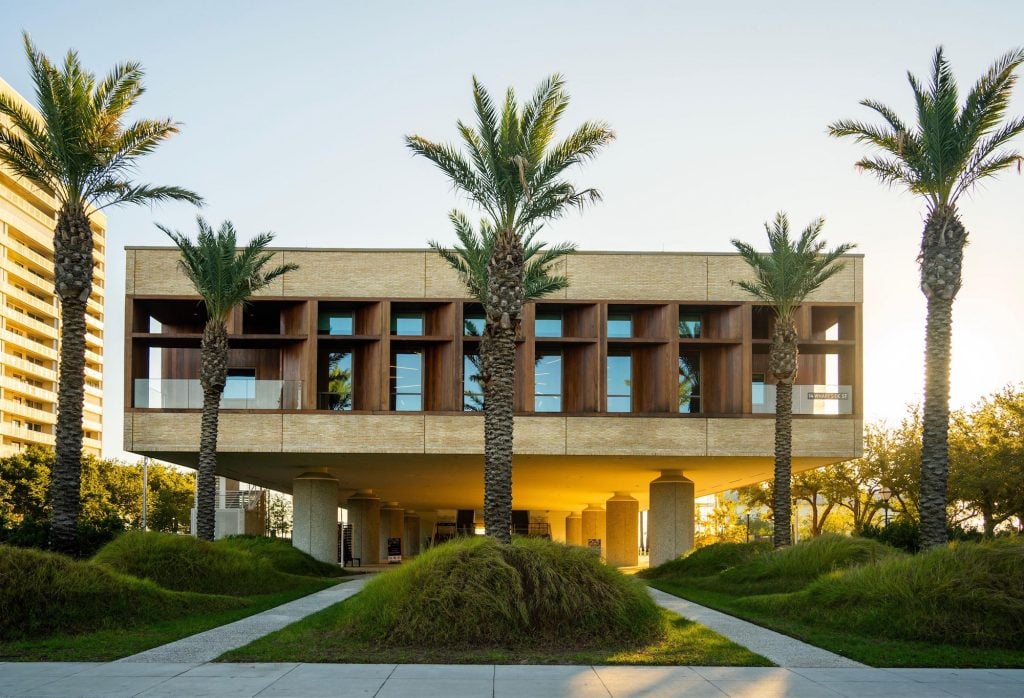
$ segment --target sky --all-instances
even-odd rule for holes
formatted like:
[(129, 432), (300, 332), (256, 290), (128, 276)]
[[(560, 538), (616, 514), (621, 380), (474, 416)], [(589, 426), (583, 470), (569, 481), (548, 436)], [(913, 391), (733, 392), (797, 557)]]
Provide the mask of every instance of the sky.
[[(1024, 2), (720, 2), (431, 2), (332, 3), (206, 0), (167, 3), (0, 0), (0, 76), (31, 100), (32, 91), (20, 38), (23, 29), (52, 57), (74, 46), (89, 69), (102, 74), (117, 61), (136, 59), (145, 66), (147, 89), (132, 117), (174, 117), (182, 132), (141, 163), (139, 180), (192, 187), (208, 201), (201, 214), (215, 223), (230, 218), (244, 237), (270, 229), (281, 247), (422, 247), (429, 239), (453, 240), (446, 215), (453, 206), (467, 207), (438, 172), (403, 148), (405, 133), (454, 142), (456, 120), (472, 118), (471, 76), (499, 95), (509, 85), (526, 97), (547, 74), (562, 72), (572, 96), (562, 133), (585, 119), (605, 119), (618, 138), (598, 159), (572, 175), (578, 184), (600, 188), (604, 202), (547, 226), (545, 240), (573, 240), (584, 250), (730, 251), (733, 237), (764, 245), (763, 223), (783, 209), (798, 229), (820, 214), (826, 217), (824, 236), (830, 243), (855, 242), (864, 259), (865, 418), (893, 422), (922, 395), (925, 306), (916, 261), (925, 212), (922, 202), (854, 170), (862, 147), (826, 136), (826, 124), (840, 118), (872, 118), (858, 100), (876, 98), (912, 120), (913, 102), (905, 71), (926, 75), (935, 46), (943, 44), (964, 92), (998, 56), (1024, 42)], [(954, 307), (952, 406), (965, 406), (1008, 383), (1023, 381), (1024, 300), (1024, 176), (1012, 171), (960, 202), (969, 237), (962, 289)], [(194, 233), (196, 210), (185, 204), (109, 210), (104, 452), (121, 456), (124, 246), (169, 244), (154, 222)], [(1024, 114), (1024, 96), (1011, 104), (1011, 115)]]

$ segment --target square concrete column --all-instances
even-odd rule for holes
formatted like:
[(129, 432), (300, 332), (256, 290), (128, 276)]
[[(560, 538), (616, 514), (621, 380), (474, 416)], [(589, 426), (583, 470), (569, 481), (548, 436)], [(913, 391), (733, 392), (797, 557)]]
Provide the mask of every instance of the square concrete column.
[(380, 540), (379, 544), (380, 556), (380, 562), (388, 563), (388, 538), (394, 538), (402, 539), (404, 532), (404, 508), (399, 506), (398, 502), (388, 502), (380, 508)]
[(583, 544), (582, 527), (582, 518), (579, 512), (571, 512), (566, 518), (565, 524), (566, 538), (566, 543), (579, 546)]
[(293, 483), (293, 531), (292, 538), (293, 546), (324, 562), (338, 563), (338, 484), (336, 479), (329, 474), (310, 472), (298, 476)]
[(591, 546), (593, 541), (597, 541), (595, 550), (599, 547), (602, 560), (606, 555), (606, 511), (598, 504), (591, 504), (581, 513), (582, 544), (587, 547)]
[(627, 492), (618, 492), (606, 502), (607, 563), (620, 567), (636, 567), (639, 563), (639, 502)]
[(406, 510), (404, 514), (403, 555), (407, 557), (413, 557), (419, 554), (420, 550), (420, 518), (419, 514), (412, 510)]
[(368, 489), (368, 491), (358, 492), (347, 500), (348, 518), (353, 527), (353, 557), (359, 558), (362, 564), (366, 565), (379, 563), (380, 557), (380, 517), (381, 501)]
[(662, 471), (662, 475), (650, 483), (650, 507), (648, 517), (648, 532), (650, 563), (652, 567), (676, 558), (692, 549), (694, 545), (694, 520), (695, 514), (694, 493), (694, 483), (683, 475), (681, 471)]

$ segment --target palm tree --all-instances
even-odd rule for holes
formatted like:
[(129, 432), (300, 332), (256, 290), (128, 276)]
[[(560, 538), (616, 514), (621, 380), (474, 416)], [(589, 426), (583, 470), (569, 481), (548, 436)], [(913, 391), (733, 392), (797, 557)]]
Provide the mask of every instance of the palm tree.
[(950, 358), (953, 302), (961, 286), (963, 252), (968, 238), (957, 207), (958, 198), (983, 180), (1023, 161), (1019, 153), (1005, 146), (1024, 129), (1024, 118), (1003, 122), (1016, 78), (1015, 71), (1024, 61), (1024, 49), (1013, 50), (997, 60), (972, 88), (961, 106), (958, 101), (958, 88), (941, 46), (934, 53), (930, 85), (924, 86), (913, 74), (907, 74), (915, 98), (917, 123), (908, 128), (891, 108), (870, 99), (860, 103), (878, 113), (886, 123), (878, 126), (851, 120), (838, 121), (829, 126), (830, 136), (852, 137), (883, 152), (882, 156), (862, 158), (855, 166), (878, 177), (883, 183), (903, 188), (925, 199), (927, 214), (919, 253), (920, 285), (927, 302), (925, 388), (921, 474), (920, 510), (922, 546), (934, 546), (946, 543)]
[(770, 250), (767, 254), (758, 252), (750, 245), (735, 239), (731, 242), (754, 273), (754, 280), (733, 282), (756, 298), (770, 305), (776, 317), (768, 359), (769, 371), (776, 380), (775, 454), (773, 499), (774, 543), (777, 548), (791, 544), (792, 387), (798, 372), (798, 341), (795, 323), (795, 312), (810, 294), (846, 266), (839, 258), (854, 248), (854, 244), (843, 244), (826, 251), (826, 241), (818, 239), (824, 224), (824, 219), (818, 218), (805, 228), (797, 241), (790, 238), (788, 217), (780, 211), (771, 224), (765, 224)]
[[(485, 88), (474, 77), (473, 90), (477, 128), (457, 122), (468, 155), (449, 145), (438, 144), (416, 135), (405, 137), (409, 149), (433, 162), (484, 214), (477, 244), (471, 246), (472, 229), (466, 218), (454, 211), (451, 216), (468, 261), (457, 252), (448, 260), (460, 273), (471, 294), (480, 300), (485, 314), (485, 328), (481, 343), (481, 379), (483, 384), (485, 424), (484, 511), (486, 533), (502, 542), (510, 542), (515, 340), (527, 294), (528, 247), (544, 223), (600, 200), (600, 193), (593, 188), (578, 189), (563, 177), (568, 169), (595, 157), (615, 136), (604, 122), (584, 122), (561, 143), (554, 143), (555, 129), (570, 101), (562, 77), (554, 74), (540, 85), (530, 101), (520, 107), (513, 89), (509, 89), (499, 112)], [(557, 246), (540, 255), (557, 252)]]
[(195, 288), (208, 312), (201, 345), (200, 381), (203, 391), (203, 403), (197, 481), (197, 534), (200, 539), (212, 540), (214, 535), (216, 486), (215, 479), (219, 408), (227, 377), (229, 349), (227, 320), (233, 309), (245, 303), (254, 294), (285, 273), (299, 268), (294, 264), (286, 264), (267, 269), (275, 254), (266, 249), (275, 236), (271, 233), (259, 233), (242, 249), (238, 251), (236, 232), (232, 224), (226, 220), (216, 232), (202, 217), (198, 217), (198, 236), (194, 242), (185, 235), (162, 226), (156, 226), (170, 237), (180, 250), (179, 267)]
[(85, 368), (86, 305), (92, 290), (93, 266), (93, 233), (89, 216), (109, 206), (179, 200), (200, 204), (202, 199), (192, 191), (174, 186), (155, 186), (132, 181), (139, 159), (153, 151), (179, 129), (173, 120), (142, 120), (126, 125), (122, 118), (143, 93), (143, 71), (137, 62), (118, 63), (101, 82), (83, 68), (75, 51), (69, 51), (59, 67), (38, 51), (25, 33), (24, 44), (36, 93), (38, 115), (10, 97), (0, 94), (0, 112), (10, 123), (0, 125), (0, 161), (18, 176), (53, 194), (59, 205), (54, 236), (54, 285), (61, 309), (59, 380), (54, 464), (50, 488), (51, 508), (50, 546), (57, 550), (72, 553), (77, 549), (77, 522), (80, 506), (80, 484)]

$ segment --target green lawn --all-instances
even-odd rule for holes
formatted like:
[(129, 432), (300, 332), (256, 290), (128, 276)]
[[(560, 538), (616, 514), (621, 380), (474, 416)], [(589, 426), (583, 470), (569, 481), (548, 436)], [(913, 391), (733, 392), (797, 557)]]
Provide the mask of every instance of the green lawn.
[(742, 605), (741, 597), (700, 588), (681, 582), (650, 580), (649, 584), (658, 589), (766, 627), (872, 666), (881, 667), (1024, 668), (1024, 650), (967, 647), (897, 639), (886, 639), (883, 632), (870, 636), (841, 632), (816, 626), (810, 623), (757, 611)]
[(75, 635), (53, 635), (43, 638), (0, 643), (0, 661), (109, 661), (139, 652), (258, 613), (336, 584), (337, 579), (309, 579), (309, 583), (283, 592), (249, 597), (244, 607), (191, 615), (176, 619), (142, 623), (133, 627), (111, 629)]
[(354, 640), (337, 630), (344, 626), (351, 607), (349, 600), (340, 603), (220, 657), (217, 661), (240, 662), (383, 663), (510, 664), (607, 664), (741, 666), (774, 666), (771, 662), (734, 643), (702, 626), (665, 611), (663, 615), (667, 630), (664, 638), (649, 645), (628, 650), (591, 648), (581, 650), (549, 645), (517, 648), (431, 648), (427, 642), (424, 647), (382, 647)]

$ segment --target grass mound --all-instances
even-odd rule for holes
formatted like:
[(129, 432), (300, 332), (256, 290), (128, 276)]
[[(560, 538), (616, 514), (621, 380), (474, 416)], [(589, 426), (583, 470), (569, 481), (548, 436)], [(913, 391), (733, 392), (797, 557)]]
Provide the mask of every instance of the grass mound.
[(538, 539), (518, 539), (509, 547), (488, 538), (459, 540), (435, 548), (368, 583), (361, 593), (344, 604), (348, 609), (335, 631), (343, 638), (379, 646), (402, 647), (512, 647), (554, 645), (561, 647), (628, 647), (646, 643), (663, 633), (663, 621), (658, 609), (639, 583), (606, 565), (587, 550)]
[(164, 588), (178, 591), (245, 596), (275, 593), (308, 583), (308, 578), (294, 576), (277, 570), (265, 556), (254, 555), (247, 551), (196, 539), (192, 537), (150, 532), (130, 532), (119, 537), (101, 549), (92, 559), (93, 563), (105, 565), (118, 572), (152, 581)]
[(224, 538), (215, 542), (217, 546), (234, 550), (240, 550), (267, 560), (275, 570), (288, 574), (311, 577), (339, 577), (347, 575), (338, 565), (323, 562), (296, 548), (288, 541), (253, 535), (239, 535)]
[(638, 576), (650, 579), (664, 579), (676, 577), (704, 577), (713, 575), (735, 566), (749, 561), (755, 557), (770, 552), (771, 548), (769, 543), (719, 543), (699, 548), (684, 556), (667, 562), (639, 573)]
[(997, 541), (985, 543), (956, 543), (910, 556), (890, 555), (872, 564), (865, 564), (821, 577), (801, 592), (739, 600), (741, 606), (853, 633), (970, 646), (1019, 648), (1024, 630), (1024, 543), (1017, 541)]
[(167, 591), (152, 583), (120, 574), (100, 565), (76, 561), (66, 556), (29, 549), (0, 545), (0, 640), (7, 641), (34, 638), (57, 633), (71, 634), (111, 628), (124, 628), (158, 620), (177, 618), (196, 613), (220, 611), (245, 606), (247, 601), (233, 598)]

